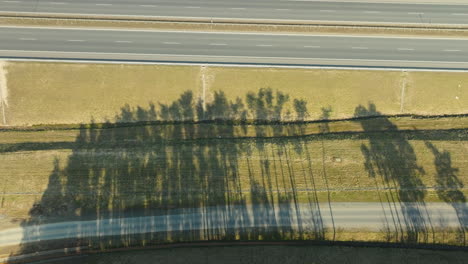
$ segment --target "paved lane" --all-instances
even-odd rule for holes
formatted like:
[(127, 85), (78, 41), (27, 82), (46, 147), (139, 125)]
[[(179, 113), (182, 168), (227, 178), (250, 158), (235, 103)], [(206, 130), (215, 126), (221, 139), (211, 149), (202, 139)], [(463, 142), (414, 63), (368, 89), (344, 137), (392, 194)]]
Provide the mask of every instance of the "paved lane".
[(220, 33), (153, 31), (94, 30), (72, 29), (18, 28), (0, 27), (0, 57), (45, 57), (103, 59), (124, 59), (140, 61), (154, 60), (177, 61), (195, 61), (221, 63), (225, 62), (236, 63), (265, 63), (265, 59), (271, 64), (315, 64), (324, 60), (334, 60), (338, 65), (349, 64), (360, 61), (371, 61), (379, 66), (387, 66), (390, 62), (400, 67), (417, 63), (422, 67), (429, 67), (433, 64), (444, 63), (452, 67), (465, 67), (468, 62), (468, 39), (435, 39), (343, 36), (263, 34), (231, 33)]
[(112, 235), (123, 235), (156, 232), (197, 230), (210, 230), (211, 234), (218, 232), (241, 231), (250, 228), (276, 228), (300, 230), (314, 230), (319, 232), (325, 228), (364, 228), (368, 230), (382, 231), (385, 227), (394, 230), (404, 230), (408, 229), (424, 231), (439, 227), (453, 227), (468, 226), (468, 204), (461, 204), (429, 203), (425, 204), (407, 203), (392, 204), (370, 203), (331, 203), (331, 212), (328, 204), (282, 204), (274, 206), (268, 205), (240, 206), (222, 206), (192, 209), (179, 209), (171, 211), (171, 214), (154, 216), (107, 219), (84, 221), (65, 222), (4, 230), (0, 232), (0, 246), (4, 246), (46, 240), (80, 237), (102, 237)]
[(151, 0), (22, 0), (0, 0), (0, 11), (50, 13), (100, 14), (113, 15), (154, 16), (185, 17), (265, 19), (295, 20), (347, 21), (411, 23), (468, 24), (468, 5), (444, 4), (410, 4), (388, 3), (369, 3), (284, 0)]

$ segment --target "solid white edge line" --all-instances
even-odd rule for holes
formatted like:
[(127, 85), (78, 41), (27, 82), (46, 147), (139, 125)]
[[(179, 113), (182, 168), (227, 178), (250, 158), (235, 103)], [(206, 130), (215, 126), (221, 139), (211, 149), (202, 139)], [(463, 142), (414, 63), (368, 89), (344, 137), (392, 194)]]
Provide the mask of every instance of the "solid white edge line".
[(216, 32), (204, 31), (172, 30), (162, 30), (126, 29), (89, 28), (59, 27), (27, 26), (12, 26), (0, 25), (0, 28), (7, 28), (14, 29), (18, 28), (31, 29), (63, 30), (90, 31), (103, 31), (132, 32), (175, 33), (207, 34), (220, 35), (255, 35), (278, 36), (298, 36), (321, 37), (332, 37), (355, 38), (385, 39), (415, 39), (442, 40), (457, 40), (468, 41), (468, 37), (466, 38), (453, 38), (433, 37), (423, 36), (425, 37), (413, 36), (382, 36), (360, 35), (329, 34), (297, 34), (289, 33), (281, 34), (283, 33), (245, 32)]
[[(468, 5), (468, 3), (458, 3), (437, 2), (419, 2), (397, 1), (382, 1), (374, 2), (376, 1), (356, 0), (327, 0), (328, 2), (337, 3), (351, 3), (370, 4), (368, 3), (377, 4), (385, 4), (406, 5), (457, 5), (463, 6)], [(325, 0), (279, 0), (282, 2), (322, 2)]]
[(422, 69), (389, 67), (372, 67), (358, 66), (354, 67), (350, 66), (329, 66), (325, 65), (319, 66), (300, 66), (292, 65), (294, 66), (267, 64), (234, 64), (236, 63), (229, 64), (215, 63), (217, 64), (203, 63), (165, 62), (140, 62), (118, 61), (119, 60), (110, 61), (82, 60), (60, 59), (5, 59), (8, 61), (31, 61), (38, 62), (36, 61), (57, 62), (63, 62), (83, 64), (83, 63), (94, 64), (118, 64), (141, 65), (167, 65), (198, 66), (221, 67), (246, 68), (275, 68), (298, 69), (325, 69), (348, 70), (356, 70), (381, 71), (414, 72), (454, 72), (467, 73), (468, 70), (450, 69), (428, 69), (420, 68)]
[(10, 52), (41, 53), (52, 53), (75, 54), (91, 54), (114, 55), (122, 55), (145, 56), (161, 56), (184, 57), (189, 57), (212, 58), (240, 58), (263, 59), (283, 59), (306, 60), (319, 60), (342, 61), (356, 61), (379, 62), (401, 62), (424, 63), (436, 63), (459, 64), (468, 64), (468, 62), (462, 62), (440, 61), (424, 61), (402, 60), (388, 60), (366, 59), (349, 59), (323, 58), (283, 57), (267, 57), (245, 56), (229, 56), (207, 55), (198, 55), (176, 54), (165, 54), (133, 53), (117, 53), (95, 52), (79, 52), (57, 51), (45, 51), (17, 50), (0, 50), (0, 52)]

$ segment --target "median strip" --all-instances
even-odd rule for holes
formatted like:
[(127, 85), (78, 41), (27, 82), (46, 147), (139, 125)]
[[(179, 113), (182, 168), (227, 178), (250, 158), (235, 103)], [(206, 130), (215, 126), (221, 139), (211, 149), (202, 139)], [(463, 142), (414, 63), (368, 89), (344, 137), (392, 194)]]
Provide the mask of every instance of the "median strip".
[[(161, 29), (203, 31), (263, 32), (298, 33), (351, 34), (421, 36), (468, 37), (468, 25), (431, 24), (423, 23), (411, 23), (407, 24), (364, 22), (334, 21), (294, 20), (260, 19), (225, 18), (170, 17), (110, 15), (92, 15), (44, 13), (40, 14), (29, 12), (0, 12), (0, 23), (4, 25), (29, 26), (85, 27), (143, 29)], [(240, 11), (244, 8), (234, 8)], [(150, 7), (157, 7), (152, 5), (146, 5)], [(322, 11), (328, 12), (332, 10)]]

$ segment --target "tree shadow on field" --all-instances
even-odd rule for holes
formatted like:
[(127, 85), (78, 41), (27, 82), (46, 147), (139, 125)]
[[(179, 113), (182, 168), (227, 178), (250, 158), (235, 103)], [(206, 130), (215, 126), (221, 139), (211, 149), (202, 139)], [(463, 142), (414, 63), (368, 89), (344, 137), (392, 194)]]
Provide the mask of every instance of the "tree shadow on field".
[[(370, 103), (367, 108), (363, 106), (358, 106), (355, 110), (355, 116), (365, 132), (369, 142), (360, 146), (365, 159), (365, 167), (369, 174), (375, 181), (376, 188), (384, 190), (379, 195), (383, 211), (391, 213), (389, 218), (393, 220), (386, 224), (387, 228), (392, 231), (394, 237), (389, 236), (388, 240), (393, 240), (412, 243), (425, 242), (429, 241), (429, 232), (432, 225), (428, 220), (424, 199), (426, 194), (425, 187), (421, 179), (425, 172), (422, 167), (418, 165), (417, 159), (413, 148), (403, 133), (398, 133), (398, 128), (378, 112), (375, 105)], [(358, 118), (364, 116), (378, 116), (375, 118)]]
[[(288, 94), (270, 89), (262, 89), (231, 100), (221, 91), (216, 91), (211, 102), (204, 102), (188, 90), (171, 103), (151, 103), (147, 106), (123, 106), (112, 121), (101, 124), (91, 123), (80, 127), (74, 143), (65, 145), (60, 149), (70, 149), (71, 153), (66, 160), (55, 159), (47, 188), (40, 200), (30, 210), (30, 219), (23, 222), (23, 241), (20, 254), (58, 248), (71, 247), (109, 248), (127, 246), (144, 246), (149, 244), (217, 240), (335, 240), (337, 232), (331, 202), (333, 189), (337, 190), (336, 168), (325, 164), (331, 152), (326, 140), (354, 139), (367, 141), (361, 145), (365, 169), (376, 185), (367, 189), (377, 190), (388, 229), (388, 241), (426, 243), (434, 232), (425, 203), (426, 187), (421, 179), (426, 173), (418, 163), (415, 152), (407, 137), (413, 136), (426, 141), (426, 146), (433, 152), (439, 198), (454, 206), (460, 223), (460, 234), (466, 229), (467, 210), (461, 184), (448, 152), (439, 150), (427, 140), (453, 137), (450, 133), (416, 131), (405, 133), (377, 110), (375, 105), (359, 106), (355, 109), (355, 121), (363, 128), (364, 133), (333, 133), (329, 121), (332, 109), (323, 107), (318, 135), (305, 136), (312, 127), (316, 132), (317, 125), (305, 122), (309, 115), (306, 100), (291, 98)], [(42, 234), (61, 235), (46, 243), (32, 243)], [(43, 225), (49, 223), (61, 223), (53, 226)], [(72, 240), (66, 237), (79, 237)]]
[[(32, 252), (51, 247), (51, 244), (25, 243), (36, 238), (41, 231), (29, 232), (28, 226), (57, 222), (91, 220), (61, 227), (62, 234), (78, 234), (81, 238), (74, 241), (57, 240), (60, 245), (98, 247), (102, 248), (182, 241), (237, 239), (253, 240), (270, 239), (325, 239), (325, 233), (317, 195), (309, 194), (309, 204), (300, 204), (296, 180), (301, 175), (306, 186), (315, 186), (312, 170), (311, 154), (304, 139), (298, 138), (276, 137), (284, 132), (285, 126), (280, 123), (286, 115), (291, 120), (304, 120), (308, 112), (305, 100), (295, 100), (295, 113), (286, 113), (285, 105), (289, 100), (289, 95), (270, 89), (261, 89), (256, 93), (250, 93), (243, 99), (228, 100), (223, 92), (215, 92), (213, 102), (202, 102), (189, 91), (182, 94), (180, 98), (169, 104), (152, 103), (147, 107), (124, 105), (113, 123), (82, 125), (68, 160), (55, 160), (47, 189), (41, 199), (30, 211), (31, 218), (23, 223), (25, 229), (22, 253)], [(246, 136), (249, 123), (248, 119), (257, 122), (253, 135)], [(297, 155), (307, 157), (307, 162), (291, 162)], [(107, 235), (92, 238), (100, 232)], [(270, 133), (273, 137), (265, 137), (266, 132)]]
[(466, 233), (468, 226), (468, 208), (466, 204), (467, 200), (461, 189), (463, 188), (463, 183), (457, 176), (459, 169), (452, 167), (451, 154), (445, 150), (441, 151), (433, 144), (426, 141), (426, 146), (430, 149), (434, 156), (434, 164), (436, 169), (436, 173), (435, 177), (436, 181), (437, 194), (441, 200), (452, 205), (456, 212), (460, 226), (457, 233), (457, 242), (462, 245), (466, 245)]
[[(331, 202), (331, 196), (327, 170), (325, 163), (327, 154), (326, 153), (326, 149), (324, 141), (323, 137), (321, 140), (322, 158), (322, 173), (325, 184), (327, 191), (328, 210), (329, 210), (332, 223), (333, 235), (332, 241), (336, 239), (336, 229), (334, 221), (333, 212)], [(319, 132), (323, 134), (329, 133), (330, 129), (328, 121), (330, 118), (332, 112), (332, 108), (329, 106), (325, 108), (321, 108), (321, 112), (322, 112), (320, 119), (325, 122), (321, 123), (319, 126)]]

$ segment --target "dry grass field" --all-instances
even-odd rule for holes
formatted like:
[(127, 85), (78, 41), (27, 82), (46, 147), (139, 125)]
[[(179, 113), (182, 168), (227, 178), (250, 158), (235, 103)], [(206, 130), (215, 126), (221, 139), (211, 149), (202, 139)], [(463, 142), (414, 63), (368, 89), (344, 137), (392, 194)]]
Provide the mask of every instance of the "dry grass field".
[[(465, 158), (468, 148), (466, 129), (450, 130), (445, 126), (433, 131), (440, 119), (423, 119), (422, 126), (412, 127), (410, 131), (390, 130), (380, 126), (380, 118), (364, 121), (346, 121), (350, 126), (355, 123), (362, 128), (357, 133), (334, 133), (260, 138), (254, 137), (255, 124), (249, 128), (253, 137), (237, 137), (228, 131), (231, 126), (221, 125), (168, 124), (107, 128), (67, 129), (59, 130), (2, 132), (0, 143), (1, 214), (13, 218), (27, 219), (34, 203), (43, 203), (52, 212), (65, 204), (71, 208), (93, 211), (101, 209), (123, 211), (130, 209), (151, 207), (164, 208), (213, 205), (229, 201), (252, 203), (258, 202), (258, 189), (268, 194), (268, 202), (277, 203), (293, 198), (304, 203), (312, 199), (322, 202), (378, 202), (385, 196), (404, 201), (398, 189), (424, 188), (424, 201), (446, 201), (435, 188), (440, 185), (440, 167), (435, 160), (446, 154), (445, 166), (454, 170), (454, 176), (462, 185), (457, 187), (462, 194), (467, 195), (468, 173), (468, 163)], [(402, 174), (409, 175), (419, 181), (403, 180), (395, 185), (386, 181), (384, 176), (365, 167), (370, 161), (380, 167), (403, 166), (404, 170), (395, 170), (392, 177), (398, 177)], [(466, 124), (467, 118), (445, 118), (444, 126)], [(102, 193), (100, 200), (106, 204), (98, 209), (94, 198), (95, 193)], [(390, 124), (404, 124), (410, 120), (386, 119)], [(361, 127), (367, 122), (374, 123), (375, 127), (369, 132)], [(206, 198), (203, 193), (210, 190), (215, 191), (215, 198)], [(107, 188), (116, 188), (121, 189), (116, 196), (109, 193)], [(375, 160), (371, 157), (384, 154), (389, 157), (383, 160)], [(363, 145), (373, 154), (367, 157)], [(184, 133), (192, 133), (192, 137), (182, 136)], [(371, 173), (377, 173), (378, 177), (371, 177)], [(334, 122), (329, 122), (331, 129)], [(92, 178), (95, 184), (89, 183)]]
[[(420, 72), (335, 70), (216, 67), (184, 66), (124, 65), (10, 62), (6, 65), (8, 89), (7, 125), (13, 126), (47, 124), (71, 124), (88, 123), (92, 120), (98, 122), (115, 121), (115, 113), (127, 103), (130, 107), (145, 106), (152, 102), (166, 103), (174, 100), (184, 91), (191, 90), (195, 97), (208, 102), (213, 99), (215, 92), (223, 91), (229, 100), (244, 96), (246, 92), (255, 92), (262, 88), (269, 88), (286, 92), (292, 97), (304, 99), (308, 102), (308, 120), (316, 120), (321, 118), (322, 108), (331, 108), (330, 119), (353, 117), (356, 105), (366, 105), (371, 102), (378, 106), (380, 112), (387, 115), (406, 114), (438, 115), (468, 113), (468, 73), (442, 73)], [(290, 110), (292, 101), (288, 101), (284, 107)]]

